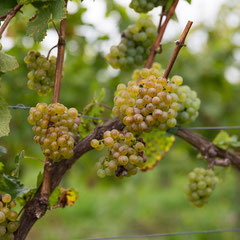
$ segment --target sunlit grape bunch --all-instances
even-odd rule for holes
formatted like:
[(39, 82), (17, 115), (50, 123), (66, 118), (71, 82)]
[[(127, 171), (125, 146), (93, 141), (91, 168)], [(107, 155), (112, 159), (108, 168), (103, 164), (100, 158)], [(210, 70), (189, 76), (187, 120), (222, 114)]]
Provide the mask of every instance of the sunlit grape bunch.
[[(195, 91), (191, 90), (189, 86), (183, 85), (184, 86), (180, 86), (177, 91), (177, 94), (179, 98), (180, 104), (179, 115), (178, 113), (177, 119), (178, 123), (182, 124), (186, 123), (190, 123), (195, 121), (199, 114), (198, 109), (199, 111), (201, 101), (200, 100), (197, 96), (197, 94)], [(175, 78), (179, 78), (179, 76), (175, 76)], [(174, 77), (171, 79), (174, 80)]]
[(42, 96), (47, 94), (54, 86), (54, 82), (56, 66), (56, 57), (54, 56), (50, 57), (50, 60), (45, 57), (39, 52), (34, 51), (30, 51), (26, 57), (25, 56), (24, 61), (27, 65), (27, 69), (31, 70), (28, 74), (28, 79), (29, 79), (27, 83), (29, 89), (36, 91), (39, 96)]
[(210, 196), (216, 185), (219, 181), (218, 177), (216, 177), (214, 171), (210, 169), (207, 170), (203, 168), (196, 168), (191, 172), (189, 174), (189, 184), (186, 186), (185, 191), (185, 195), (192, 205), (199, 207), (203, 207), (203, 205), (207, 203)]
[(116, 46), (112, 46), (109, 53), (106, 58), (113, 68), (130, 69), (136, 66), (142, 65), (147, 58), (149, 51), (149, 47), (153, 44), (155, 37), (156, 39), (157, 31), (156, 27), (153, 23), (149, 16), (141, 16), (135, 24), (130, 26), (124, 31), (122, 35), (121, 42)]
[(10, 194), (3, 194), (2, 196), (1, 194), (0, 205), (0, 239), (7, 240), (13, 240), (14, 238), (14, 234), (13, 234), (19, 227), (19, 222), (17, 221), (18, 215), (18, 213), (12, 209), (16, 206), (16, 205), (15, 201), (12, 201), (12, 198)]
[(106, 176), (110, 176), (115, 174), (116, 177), (120, 178), (124, 177), (128, 177), (137, 173), (138, 169), (142, 167), (147, 160), (144, 154), (145, 148), (145, 144), (142, 139), (136, 139), (133, 133), (126, 131), (120, 132), (114, 128), (112, 131), (106, 131), (102, 140), (93, 139), (91, 142), (92, 147), (98, 150), (102, 150), (107, 146), (108, 152), (107, 157), (100, 158), (99, 162), (96, 163), (97, 175), (102, 178)]
[(78, 115), (78, 111), (74, 108), (67, 109), (65, 106), (59, 103), (55, 103), (47, 105), (46, 103), (38, 103), (36, 106), (30, 109), (30, 114), (28, 118), (28, 122), (33, 126), (33, 131), (35, 135), (34, 140), (35, 144), (40, 144), (44, 155), (55, 161), (59, 161), (65, 158), (69, 158), (73, 156), (74, 139), (78, 131), (79, 121)]
[(135, 10), (136, 12), (141, 13), (145, 13), (152, 10), (154, 8), (159, 6), (163, 6), (167, 1), (168, 0), (132, 0), (129, 6)]
[(122, 121), (128, 128), (131, 132), (141, 132), (150, 131), (154, 127), (155, 127), (161, 130), (166, 130), (169, 128), (175, 127), (177, 123), (176, 117), (180, 107), (178, 95), (176, 93), (178, 86), (175, 84), (162, 77), (160, 72), (155, 69), (147, 69), (145, 68), (140, 71), (141, 78), (138, 84), (136, 81), (130, 81), (127, 86), (123, 84), (118, 85), (114, 102), (113, 113), (117, 116), (119, 116)]

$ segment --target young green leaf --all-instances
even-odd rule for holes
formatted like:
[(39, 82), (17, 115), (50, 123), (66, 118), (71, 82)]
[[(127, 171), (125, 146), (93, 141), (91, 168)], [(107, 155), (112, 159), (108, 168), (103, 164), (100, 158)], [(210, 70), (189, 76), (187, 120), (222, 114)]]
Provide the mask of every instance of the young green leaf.
[(0, 117), (1, 115), (0, 120), (0, 137), (5, 136), (7, 136), (8, 135), (10, 130), (9, 128), (9, 124), (11, 119), (11, 115), (9, 111), (7, 102), (1, 97), (0, 98)]
[(24, 157), (24, 150), (23, 150), (15, 156), (15, 168), (12, 172), (12, 176), (17, 177), (19, 177), (19, 173), (20, 167), (21, 162)]
[(10, 175), (3, 174), (0, 178), (0, 192), (5, 192), (11, 194), (12, 198), (15, 199), (16, 197), (20, 197), (24, 194), (28, 192), (30, 189), (24, 186), (24, 184), (22, 184), (18, 178), (10, 176)]
[(15, 57), (8, 55), (2, 52), (0, 52), (0, 72), (5, 73), (11, 71), (12, 71), (17, 68), (19, 67), (18, 63)]
[(2, 15), (8, 13), (8, 11), (12, 9), (17, 5), (17, 1), (15, 0), (1, 0), (0, 3), (0, 15)]

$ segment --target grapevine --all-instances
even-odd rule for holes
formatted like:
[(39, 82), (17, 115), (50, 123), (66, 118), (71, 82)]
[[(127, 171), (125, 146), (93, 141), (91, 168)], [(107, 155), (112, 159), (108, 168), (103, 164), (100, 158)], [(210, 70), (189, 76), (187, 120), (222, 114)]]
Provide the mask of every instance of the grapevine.
[(52, 89), (54, 85), (54, 81), (56, 66), (56, 57), (53, 56), (49, 59), (46, 58), (38, 52), (34, 51), (30, 51), (26, 57), (25, 56), (24, 61), (27, 65), (27, 69), (31, 70), (28, 74), (28, 79), (27, 85), (29, 89), (36, 91), (38, 95), (43, 96), (47, 94)]

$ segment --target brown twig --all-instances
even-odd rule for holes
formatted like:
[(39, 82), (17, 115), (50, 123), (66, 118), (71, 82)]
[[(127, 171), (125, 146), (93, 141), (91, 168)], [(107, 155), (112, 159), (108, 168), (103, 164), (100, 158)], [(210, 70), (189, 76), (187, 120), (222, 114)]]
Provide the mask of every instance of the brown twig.
[(159, 33), (161, 28), (162, 24), (163, 17), (165, 13), (165, 6), (163, 6), (161, 11), (159, 23), (157, 32)]
[(180, 37), (176, 42), (175, 40), (176, 46), (170, 60), (168, 65), (163, 75), (164, 78), (168, 78), (170, 72), (175, 62), (179, 52), (183, 46), (184, 46), (186, 37), (193, 23), (192, 21), (188, 21), (188, 22), (185, 28)]
[(6, 15), (5, 20), (0, 29), (0, 38), (1, 38), (3, 33), (7, 27), (9, 23), (11, 20), (22, 7), (23, 5), (21, 4), (16, 5), (12, 10), (10, 10)]
[(51, 51), (55, 48), (59, 46), (57, 45), (53, 46), (48, 52), (47, 58), (48, 60), (51, 53)]
[(54, 23), (53, 18), (51, 21), (53, 25), (53, 26), (57, 33), (60, 38), (60, 33), (57, 27), (56, 26), (55, 21)]
[(60, 91), (62, 74), (63, 65), (64, 57), (65, 44), (66, 32), (66, 18), (62, 20), (61, 19), (60, 27), (60, 31), (58, 45), (58, 50), (56, 67), (55, 82), (54, 87), (53, 98), (52, 103), (57, 103), (59, 100)]
[(180, 0), (175, 0), (170, 8), (167, 13), (166, 18), (164, 22), (160, 28), (158, 35), (153, 45), (150, 50), (150, 54), (145, 65), (146, 68), (151, 68), (152, 65), (156, 54), (157, 53), (156, 50), (158, 49), (162, 39), (167, 26), (174, 13), (176, 8), (179, 1)]
[(103, 107), (112, 111), (112, 108), (110, 106), (100, 103), (96, 103), (100, 106)]

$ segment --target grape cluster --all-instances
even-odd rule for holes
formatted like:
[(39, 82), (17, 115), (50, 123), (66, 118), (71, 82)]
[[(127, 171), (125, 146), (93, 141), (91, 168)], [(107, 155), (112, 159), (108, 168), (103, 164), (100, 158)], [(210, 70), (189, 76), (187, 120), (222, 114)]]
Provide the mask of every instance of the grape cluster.
[(54, 85), (54, 81), (56, 66), (56, 58), (57, 57), (53, 56), (49, 59), (45, 58), (40, 52), (32, 51), (31, 50), (25, 58), (24, 57), (24, 62), (26, 63), (29, 70), (31, 70), (28, 74), (28, 79), (29, 79), (27, 83), (29, 89), (36, 91), (39, 96), (41, 96), (45, 95), (52, 89)]
[(129, 6), (135, 10), (136, 12), (141, 13), (145, 13), (152, 10), (153, 8), (164, 5), (165, 4), (167, 0), (132, 0)]
[(78, 111), (74, 108), (67, 109), (63, 104), (55, 103), (48, 105), (45, 103), (38, 103), (36, 106), (30, 109), (30, 114), (28, 118), (28, 122), (33, 126), (33, 131), (35, 135), (34, 140), (36, 144), (40, 144), (44, 155), (55, 161), (58, 161), (64, 158), (69, 158), (73, 156), (74, 138), (78, 131), (79, 121), (78, 115)]
[(123, 84), (118, 85), (114, 102), (113, 113), (118, 116), (128, 128), (130, 131), (139, 132), (150, 131), (154, 126), (162, 130), (166, 130), (175, 126), (177, 123), (176, 117), (180, 107), (178, 95), (176, 93), (178, 86), (175, 84), (162, 77), (160, 72), (155, 69), (149, 69), (143, 68), (140, 72), (141, 79), (139, 84), (135, 81), (130, 81), (127, 86)]
[(191, 90), (189, 86), (183, 85), (185, 86), (180, 86), (177, 91), (178, 97), (179, 95), (180, 106), (179, 113), (177, 117), (177, 121), (181, 124), (194, 122), (198, 116), (199, 115), (198, 110), (199, 110), (201, 101), (200, 100), (197, 96), (197, 94), (195, 91)]
[(156, 37), (157, 33), (156, 27), (148, 16), (144, 16), (139, 18), (136, 24), (130, 26), (123, 32), (120, 44), (116, 46), (112, 46), (109, 53), (106, 58), (113, 68), (128, 69), (138, 65), (142, 65), (145, 60), (146, 60), (148, 56), (149, 48), (153, 43)]
[(19, 223), (17, 220), (18, 214), (16, 211), (12, 210), (16, 205), (17, 204), (13, 201), (10, 200), (12, 199), (10, 194), (3, 194), (0, 201), (0, 239), (3, 240), (13, 240), (14, 238), (14, 234), (13, 234), (19, 227)]
[(186, 196), (191, 203), (193, 205), (199, 207), (203, 207), (203, 205), (207, 203), (210, 196), (216, 185), (219, 181), (218, 177), (216, 177), (214, 172), (211, 169), (207, 170), (203, 168), (196, 168), (191, 172), (189, 174), (189, 183), (185, 190), (185, 192)]
[(147, 159), (144, 155), (145, 145), (142, 139), (136, 139), (132, 133), (126, 131), (120, 132), (114, 128), (112, 131), (106, 131), (104, 134), (104, 139), (100, 140), (94, 139), (90, 142), (92, 147), (98, 150), (102, 150), (106, 146), (108, 149), (108, 155), (100, 159), (96, 164), (97, 171), (97, 175), (102, 178), (106, 176), (110, 176), (114, 174), (119, 178), (123, 178), (124, 176), (128, 177), (137, 173), (138, 169), (143, 166)]

